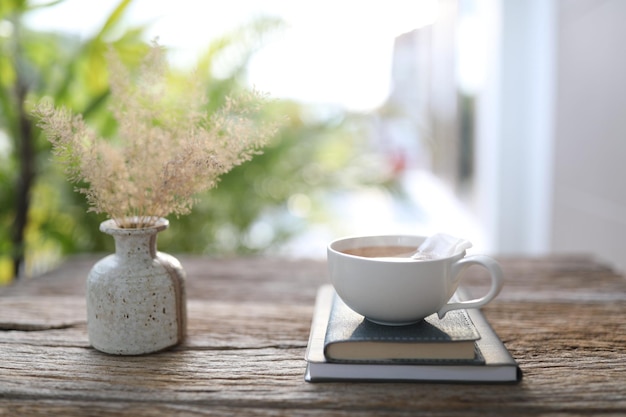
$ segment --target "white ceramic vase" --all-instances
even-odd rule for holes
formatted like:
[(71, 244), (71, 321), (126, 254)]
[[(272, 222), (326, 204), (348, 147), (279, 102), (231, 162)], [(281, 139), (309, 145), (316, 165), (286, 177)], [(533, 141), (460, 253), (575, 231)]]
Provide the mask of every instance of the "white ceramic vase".
[(87, 280), (87, 325), (90, 344), (97, 350), (111, 354), (124, 355), (138, 355), (159, 351), (177, 344), (184, 339), (186, 331), (186, 313), (185, 272), (177, 259), (167, 254), (158, 252), (156, 247), (157, 233), (167, 228), (169, 224), (168, 219), (160, 218), (154, 226), (137, 229), (119, 228), (112, 219), (102, 222), (99, 229), (115, 238), (115, 253), (100, 260), (92, 267)]

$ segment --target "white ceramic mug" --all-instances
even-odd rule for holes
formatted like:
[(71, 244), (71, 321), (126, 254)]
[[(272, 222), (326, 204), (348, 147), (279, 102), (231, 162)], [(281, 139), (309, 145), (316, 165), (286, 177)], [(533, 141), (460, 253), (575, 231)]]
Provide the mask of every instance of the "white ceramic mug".
[[(330, 279), (339, 296), (353, 310), (376, 323), (388, 325), (404, 325), (416, 322), (434, 313), (441, 318), (450, 310), (481, 307), (493, 300), (501, 290), (503, 283), (503, 273), (498, 263), (492, 258), (482, 255), (465, 256), (465, 251), (446, 257), (429, 260), (415, 260), (408, 258), (368, 257), (346, 253), (351, 251), (369, 248), (376, 252), (377, 248), (395, 247), (417, 248), (427, 237), (420, 236), (388, 235), (390, 236), (370, 236), (343, 238), (329, 244), (327, 250)], [(449, 302), (458, 287), (463, 271), (471, 265), (480, 265), (487, 269), (491, 277), (491, 288), (485, 296), (474, 300), (459, 302)]]

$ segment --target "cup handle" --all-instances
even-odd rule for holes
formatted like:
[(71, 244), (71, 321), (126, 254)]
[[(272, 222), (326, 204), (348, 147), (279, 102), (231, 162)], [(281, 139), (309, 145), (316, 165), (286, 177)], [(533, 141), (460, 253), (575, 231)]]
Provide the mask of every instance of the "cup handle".
[(463, 272), (469, 267), (473, 265), (480, 265), (484, 267), (489, 271), (491, 278), (491, 287), (488, 293), (484, 296), (480, 298), (466, 301), (450, 303), (445, 304), (437, 313), (439, 318), (443, 318), (448, 311), (459, 309), (477, 308), (485, 305), (494, 299), (499, 293), (504, 283), (504, 277), (500, 265), (494, 259), (484, 255), (472, 255), (461, 259), (452, 265), (451, 276), (454, 281), (459, 280)]

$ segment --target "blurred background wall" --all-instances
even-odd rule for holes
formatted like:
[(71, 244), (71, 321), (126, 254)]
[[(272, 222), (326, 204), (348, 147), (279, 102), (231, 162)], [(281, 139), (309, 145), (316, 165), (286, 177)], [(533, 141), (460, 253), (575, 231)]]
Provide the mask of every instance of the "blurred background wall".
[(623, 23), (626, 16), (626, 3), (618, 0), (598, 2), (577, 0), (560, 2), (558, 32), (557, 75), (554, 123), (554, 196), (552, 214), (552, 248), (557, 251), (593, 251), (626, 271), (626, 153), (626, 56), (623, 41), (626, 37), (626, 28)]
[[(235, 87), (257, 87), (277, 99), (275, 111), (289, 115), (290, 125), (263, 157), (229, 175), (215, 191), (202, 198), (192, 216), (174, 221), (163, 241), (168, 250), (217, 256), (260, 253), (324, 258), (327, 241), (348, 234), (449, 232), (472, 240), (473, 251), (504, 255), (543, 255), (551, 253), (587, 253), (626, 271), (626, 164), (622, 161), (626, 154), (626, 56), (622, 42), (626, 34), (626, 1), (618, 0), (398, 0), (360, 2), (323, 0), (307, 3), (273, 0), (234, 0), (226, 4), (193, 1), (109, 0), (95, 3), (78, 0), (54, 1), (50, 7), (36, 7), (44, 1), (0, 2), (0, 81), (3, 110), (0, 114), (0, 220), (0, 282), (7, 282), (19, 268), (28, 276), (49, 269), (64, 256), (77, 252), (110, 250), (111, 243), (96, 230), (99, 219), (87, 213), (50, 160), (46, 142), (35, 136), (39, 177), (33, 188), (24, 241), (17, 244), (8, 236), (16, 217), (13, 193), (20, 180), (20, 138), (12, 136), (15, 79), (30, 82), (23, 106), (44, 95), (58, 96), (81, 112), (89, 96), (94, 102), (92, 118), (103, 117), (106, 91), (87, 92), (90, 81), (104, 89), (104, 66), (98, 53), (111, 41), (131, 55), (156, 36), (167, 49), (177, 70), (191, 68), (199, 59), (207, 77), (207, 90), (218, 99)], [(59, 216), (72, 212), (70, 227), (59, 222)]]
[(491, 249), (500, 253), (520, 253), (539, 254), (551, 252), (590, 253), (622, 269), (626, 269), (626, 173), (623, 161), (626, 154), (626, 57), (622, 40), (626, 35), (626, 2), (618, 1), (568, 0), (500, 1), (473, 2), (490, 32), (491, 48), (481, 87), (476, 93), (476, 168), (474, 208), (481, 219)]

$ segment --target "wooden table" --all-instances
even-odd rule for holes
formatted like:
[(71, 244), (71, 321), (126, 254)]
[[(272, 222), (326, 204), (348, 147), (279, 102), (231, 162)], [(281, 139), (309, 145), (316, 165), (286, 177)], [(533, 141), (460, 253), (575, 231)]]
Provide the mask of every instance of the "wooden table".
[[(188, 272), (188, 338), (182, 346), (158, 354), (136, 357), (113, 357), (91, 349), (86, 335), (84, 278), (97, 256), (73, 258), (51, 273), (0, 290), (0, 415), (129, 415), (140, 416), (183, 415), (341, 415), (424, 415), (501, 416), (554, 414), (563, 415), (626, 415), (626, 279), (589, 257), (576, 256), (535, 259), (500, 258), (508, 281), (502, 294), (483, 311), (522, 368), (525, 379), (518, 385), (466, 385), (415, 383), (305, 383), (303, 377), (305, 366), (304, 358), (316, 289), (328, 280), (324, 261), (255, 258), (218, 260), (196, 257), (179, 257)], [(482, 292), (484, 276), (479, 268), (470, 268), (467, 281), (471, 291)]]

